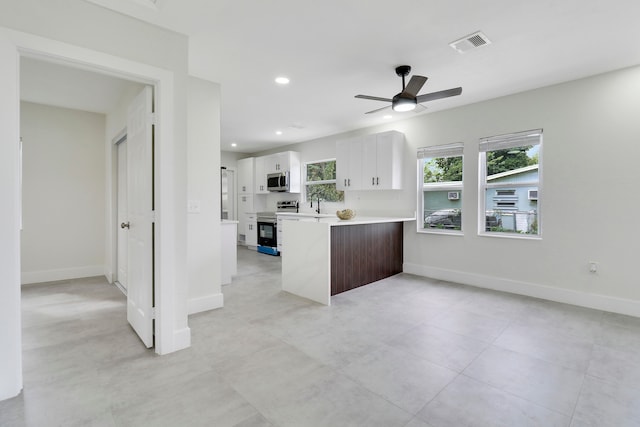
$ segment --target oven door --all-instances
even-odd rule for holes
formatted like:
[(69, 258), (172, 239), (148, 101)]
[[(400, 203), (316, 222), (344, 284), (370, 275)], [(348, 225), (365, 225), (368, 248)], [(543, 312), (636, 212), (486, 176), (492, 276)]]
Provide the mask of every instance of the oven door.
[(277, 226), (275, 222), (266, 221), (262, 221), (258, 220), (257, 224), (258, 228), (258, 245), (266, 247), (277, 248)]

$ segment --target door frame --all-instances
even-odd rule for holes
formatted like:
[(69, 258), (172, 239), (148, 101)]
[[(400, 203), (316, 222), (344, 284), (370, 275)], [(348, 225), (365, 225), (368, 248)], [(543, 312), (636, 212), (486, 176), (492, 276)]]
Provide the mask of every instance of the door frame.
[(107, 224), (109, 236), (111, 243), (111, 276), (108, 280), (113, 283), (122, 291), (125, 296), (127, 295), (126, 289), (120, 284), (118, 274), (119, 265), (118, 258), (118, 232), (119, 190), (119, 173), (120, 167), (118, 151), (119, 144), (126, 143), (127, 134), (127, 130), (125, 126), (111, 141), (111, 160), (110, 164), (111, 174), (111, 191), (109, 195), (111, 202), (111, 221)]
[[(186, 304), (186, 290), (180, 289), (186, 285), (180, 273), (183, 260), (176, 256), (176, 247), (181, 247), (177, 233), (181, 218), (176, 207), (179, 202), (180, 189), (175, 186), (182, 170), (174, 163), (176, 147), (174, 128), (174, 72), (109, 54), (31, 34), (0, 27), (1, 60), (4, 64), (0, 69), (0, 78), (4, 80), (0, 85), (7, 89), (5, 101), (0, 101), (0, 112), (6, 113), (0, 123), (1, 156), (7, 160), (2, 163), (6, 180), (0, 184), (0, 195), (7, 203), (0, 213), (0, 218), (6, 221), (1, 234), (8, 237), (0, 246), (0, 253), (8, 255), (0, 265), (5, 272), (3, 280), (7, 292), (0, 292), (0, 296), (11, 302), (9, 313), (0, 320), (10, 320), (14, 328), (7, 332), (7, 352), (10, 356), (8, 370), (16, 372), (19, 391), (22, 387), (21, 367), (20, 294), (20, 244), (19, 221), (21, 215), (19, 201), (19, 174), (16, 165), (20, 127), (19, 63), (22, 56), (61, 62), (66, 65), (110, 75), (152, 86), (154, 90), (156, 115), (163, 119), (156, 125), (154, 162), (156, 213), (155, 277), (156, 317), (155, 327), (156, 341), (155, 353), (164, 354), (190, 347), (190, 331), (188, 326), (178, 328), (182, 323), (186, 324), (186, 310), (182, 313), (181, 306)], [(112, 154), (107, 149), (107, 157)], [(184, 296), (184, 303), (179, 299)]]

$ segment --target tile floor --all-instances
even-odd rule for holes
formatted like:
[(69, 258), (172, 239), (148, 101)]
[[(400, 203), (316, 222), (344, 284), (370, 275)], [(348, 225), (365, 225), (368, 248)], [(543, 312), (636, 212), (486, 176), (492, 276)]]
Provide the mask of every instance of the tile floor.
[(262, 427), (361, 426), (365, 427), (514, 426), (640, 426), (640, 319), (480, 289), (403, 274), (334, 297), (332, 307), (318, 305), (279, 291), (280, 259), (239, 248), (240, 274), (224, 289), (225, 308), (189, 317), (193, 347), (161, 358), (143, 347), (125, 321), (125, 297), (101, 277), (28, 286), (23, 289), (24, 391), (19, 397), (0, 402), (0, 426), (208, 426)]

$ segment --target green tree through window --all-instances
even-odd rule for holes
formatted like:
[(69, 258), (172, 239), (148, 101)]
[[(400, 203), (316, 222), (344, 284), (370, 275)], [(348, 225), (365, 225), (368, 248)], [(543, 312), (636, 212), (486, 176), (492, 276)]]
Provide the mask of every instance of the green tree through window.
[(319, 162), (307, 163), (306, 168), (305, 182), (306, 192), (306, 201), (315, 200), (319, 198), (324, 201), (331, 202), (340, 202), (344, 201), (344, 192), (336, 189), (336, 160), (328, 160)]
[(525, 146), (514, 149), (510, 149), (491, 151), (487, 152), (486, 160), (488, 176), (517, 169), (531, 165), (538, 164), (538, 155), (537, 153), (529, 157), (528, 153), (534, 146)]

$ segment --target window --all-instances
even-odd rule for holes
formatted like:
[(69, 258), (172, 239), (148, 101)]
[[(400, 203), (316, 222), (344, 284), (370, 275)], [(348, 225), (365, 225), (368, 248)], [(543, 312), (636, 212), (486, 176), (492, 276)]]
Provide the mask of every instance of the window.
[(336, 189), (336, 159), (307, 163), (305, 166), (305, 183), (306, 201), (315, 200), (319, 198), (324, 201), (329, 202), (344, 202), (344, 192)]
[(540, 198), (542, 135), (542, 129), (518, 133), (491, 137), (481, 139), (479, 148), (480, 154), (480, 210), (479, 217), (484, 219), (480, 224), (480, 234), (540, 236)]
[(463, 146), (462, 142), (444, 145), (418, 148), (418, 161), (420, 182), (419, 187), (419, 199), (418, 206), (422, 206), (422, 216), (418, 223), (418, 231), (449, 232), (458, 233), (462, 230)]

